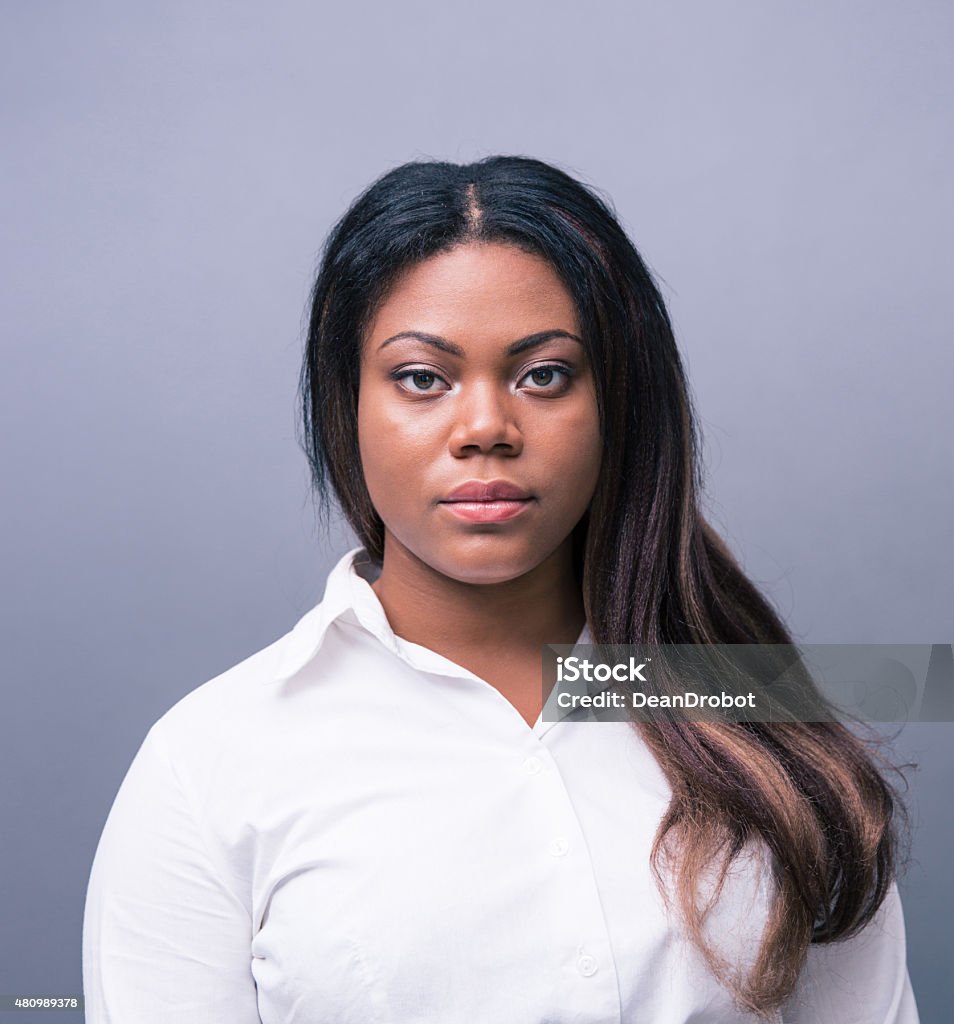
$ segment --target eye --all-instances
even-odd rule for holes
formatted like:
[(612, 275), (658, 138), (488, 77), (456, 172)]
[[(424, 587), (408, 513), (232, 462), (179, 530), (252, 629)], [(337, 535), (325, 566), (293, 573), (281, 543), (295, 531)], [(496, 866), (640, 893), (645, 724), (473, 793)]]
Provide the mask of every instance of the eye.
[(545, 391), (549, 393), (562, 393), (569, 385), (573, 372), (569, 367), (555, 364), (548, 364), (535, 367), (524, 376), (523, 380), (530, 379), (537, 386), (529, 389), (536, 391)]
[(433, 386), (436, 381), (443, 381), (436, 373), (418, 368), (398, 370), (389, 375), (397, 382), (401, 382), (410, 377), (410, 383), (406, 385), (403, 383), (399, 384), (404, 390), (422, 394), (436, 392), (442, 390)]

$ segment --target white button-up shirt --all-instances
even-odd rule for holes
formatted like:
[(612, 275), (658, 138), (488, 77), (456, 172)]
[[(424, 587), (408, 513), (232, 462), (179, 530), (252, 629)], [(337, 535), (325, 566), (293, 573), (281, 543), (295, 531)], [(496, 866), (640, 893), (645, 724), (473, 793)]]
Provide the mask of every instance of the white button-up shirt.
[[(370, 584), (373, 569), (362, 548), (354, 548), (331, 571), (323, 599), (282, 638), (186, 695), (150, 728), (115, 798), (92, 865), (82, 933), (87, 1024), (477, 1024), (689, 1024), (745, 1021), (661, 901), (649, 867), (650, 847), (671, 791), (652, 755), (628, 722), (593, 721), (590, 711), (529, 725), (497, 688), (447, 658), (395, 635)], [(837, 946), (812, 947), (795, 996), (778, 1020), (808, 1024), (916, 1024), (918, 1018), (906, 967), (903, 917), (895, 886), (878, 916), (858, 937)], [(750, 962), (765, 917), (770, 887), (763, 859), (753, 852), (737, 860), (714, 913), (711, 932), (735, 964)], [(593, 642), (586, 627), (577, 642)]]

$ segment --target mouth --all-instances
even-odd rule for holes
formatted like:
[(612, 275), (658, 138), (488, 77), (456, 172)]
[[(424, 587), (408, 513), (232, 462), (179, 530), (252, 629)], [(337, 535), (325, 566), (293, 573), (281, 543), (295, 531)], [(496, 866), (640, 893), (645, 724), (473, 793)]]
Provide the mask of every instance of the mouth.
[(449, 492), (443, 500), (449, 502), (455, 502), (464, 501), (469, 502), (504, 501), (517, 501), (533, 498), (532, 494), (513, 481), (502, 478), (497, 478), (490, 480), (474, 479), (466, 481)]
[(456, 516), (472, 522), (499, 522), (512, 519), (524, 512), (533, 502), (534, 498), (529, 497), (520, 499), (510, 498), (496, 498), (484, 500), (463, 499), (447, 500), (440, 503)]

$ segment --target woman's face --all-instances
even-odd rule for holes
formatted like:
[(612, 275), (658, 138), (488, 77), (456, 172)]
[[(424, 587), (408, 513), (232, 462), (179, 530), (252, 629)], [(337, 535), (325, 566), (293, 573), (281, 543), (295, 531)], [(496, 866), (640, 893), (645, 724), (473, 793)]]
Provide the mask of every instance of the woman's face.
[[(380, 305), (362, 348), (358, 418), (361, 462), (370, 497), (385, 526), (385, 553), (396, 544), (440, 573), (462, 582), (493, 583), (514, 579), (535, 568), (570, 539), (570, 533), (586, 510), (596, 486), (602, 449), (594, 384), (573, 299), (547, 261), (506, 244), (465, 244), (420, 263), (403, 274)], [(491, 500), (479, 485), (496, 481), (510, 485), (520, 500)], [(470, 482), (477, 490), (468, 501), (457, 501), (453, 491)]]

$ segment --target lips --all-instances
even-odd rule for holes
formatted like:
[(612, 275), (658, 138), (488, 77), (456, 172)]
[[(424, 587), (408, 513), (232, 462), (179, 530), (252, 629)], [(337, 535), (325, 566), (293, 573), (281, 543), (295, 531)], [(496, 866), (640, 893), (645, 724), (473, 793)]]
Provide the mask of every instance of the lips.
[(487, 481), (474, 480), (468, 481), (454, 489), (443, 501), (448, 502), (482, 502), (505, 501), (519, 501), (528, 500), (532, 497), (529, 492), (509, 481), (501, 479)]
[(498, 479), (489, 481), (471, 480), (457, 487), (439, 503), (447, 506), (447, 511), (458, 519), (477, 524), (501, 524), (520, 516), (533, 504), (534, 496), (511, 481)]

